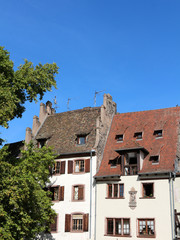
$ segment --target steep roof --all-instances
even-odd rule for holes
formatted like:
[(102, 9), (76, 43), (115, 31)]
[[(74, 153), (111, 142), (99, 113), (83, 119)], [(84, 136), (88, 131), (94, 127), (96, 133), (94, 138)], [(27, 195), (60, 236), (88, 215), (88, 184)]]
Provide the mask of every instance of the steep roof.
[(21, 155), (21, 150), (25, 149), (24, 148), (24, 141), (17, 141), (19, 142), (9, 143), (11, 144), (6, 144), (7, 147), (8, 145), (8, 149), (7, 149), (10, 154), (11, 157), (20, 157)]
[[(55, 150), (58, 154), (66, 153), (71, 153), (86, 152), (91, 150), (95, 144), (96, 136), (96, 121), (100, 113), (100, 107), (96, 107), (92, 108), (88, 107), (88, 108), (60, 113), (48, 116), (40, 129), (36, 135), (36, 139), (48, 139), (47, 144), (49, 146), (53, 146)], [(87, 140), (86, 144), (82, 145), (77, 145), (77, 135), (87, 135)]]
[[(114, 159), (119, 156), (119, 152), (120, 152), (126, 149), (143, 149), (146, 151), (145, 158), (143, 161), (143, 165), (140, 173), (164, 172), (173, 171), (174, 167), (174, 161), (178, 152), (178, 136), (180, 116), (180, 107), (171, 108), (163, 109), (146, 111), (117, 114), (114, 116), (109, 134), (105, 148), (103, 159), (101, 163), (100, 168), (96, 176), (103, 176), (116, 175), (121, 174), (121, 168), (119, 164), (117, 168), (111, 168), (109, 161), (110, 159)], [(156, 156), (156, 154), (160, 156), (159, 164), (153, 164), (149, 160), (151, 156)], [(162, 137), (156, 138), (153, 134), (155, 130), (162, 130)], [(142, 132), (143, 135), (141, 140), (136, 140), (133, 133)], [(123, 141), (117, 141), (116, 136), (123, 134)]]

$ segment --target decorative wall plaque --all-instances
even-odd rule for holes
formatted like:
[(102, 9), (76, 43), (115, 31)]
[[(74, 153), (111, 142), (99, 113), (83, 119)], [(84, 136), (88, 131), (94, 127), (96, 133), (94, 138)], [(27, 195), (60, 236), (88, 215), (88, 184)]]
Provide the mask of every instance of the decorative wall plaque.
[(136, 198), (136, 194), (137, 192), (133, 186), (129, 192), (130, 195), (129, 206), (131, 209), (135, 209), (136, 205), (137, 207)]

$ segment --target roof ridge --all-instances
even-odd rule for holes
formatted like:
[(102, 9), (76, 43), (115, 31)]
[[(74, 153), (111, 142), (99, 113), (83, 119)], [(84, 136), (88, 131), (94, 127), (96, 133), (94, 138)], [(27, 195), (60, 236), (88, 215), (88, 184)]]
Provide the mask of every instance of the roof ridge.
[(142, 110), (130, 112), (126, 112), (122, 113), (118, 112), (114, 115), (116, 116), (121, 115), (124, 114), (122, 115), (130, 113), (131, 114), (136, 113), (149, 112), (154, 111), (158, 111), (172, 109), (180, 109), (180, 106), (176, 106), (178, 107), (172, 107), (164, 108), (156, 109), (146, 110)]

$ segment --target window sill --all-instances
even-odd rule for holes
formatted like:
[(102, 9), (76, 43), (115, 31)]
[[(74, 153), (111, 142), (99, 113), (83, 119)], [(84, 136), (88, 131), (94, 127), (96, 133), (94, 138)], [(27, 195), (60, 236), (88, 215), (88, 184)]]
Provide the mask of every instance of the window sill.
[(114, 234), (104, 234), (104, 236), (118, 237), (133, 237), (130, 235), (121, 235), (117, 234), (113, 235)]
[(118, 198), (112, 197), (106, 197), (106, 199), (125, 199), (125, 197), (116, 197)]
[(153, 235), (144, 235), (140, 236), (140, 235), (136, 237), (141, 238), (155, 238), (155, 235), (151, 236)]
[(84, 202), (85, 200), (86, 199), (78, 200), (74, 200), (73, 198), (72, 202)]
[(154, 197), (141, 197), (138, 199), (157, 199)]

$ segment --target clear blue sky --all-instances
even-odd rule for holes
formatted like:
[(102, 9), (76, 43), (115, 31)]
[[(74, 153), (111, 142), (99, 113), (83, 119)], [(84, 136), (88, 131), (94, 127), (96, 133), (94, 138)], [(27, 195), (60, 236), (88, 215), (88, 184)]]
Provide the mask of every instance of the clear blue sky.
[[(56, 96), (58, 104), (57, 112), (66, 111), (68, 98), (70, 98), (69, 108), (72, 110), (94, 105), (94, 92), (102, 90), (106, 93), (110, 93), (117, 104), (119, 112), (137, 111), (162, 108), (173, 107), (180, 103), (180, 0), (50, 0), (8, 0), (1, 1), (0, 14), (0, 45), (5, 47), (10, 53), (16, 69), (19, 64), (23, 63), (23, 58), (27, 59), (35, 64), (56, 62), (60, 68), (59, 74), (56, 78), (58, 89), (46, 94), (43, 101), (52, 100)], [(11, 122), (8, 130), (0, 128), (1, 136), (9, 142), (13, 142), (25, 139), (25, 127), (32, 127), (33, 116), (39, 114), (39, 103), (27, 103), (25, 112), (22, 119), (16, 119)], [(103, 99), (103, 92), (97, 95), (97, 106), (101, 106)]]

